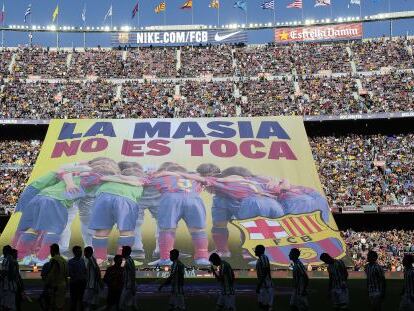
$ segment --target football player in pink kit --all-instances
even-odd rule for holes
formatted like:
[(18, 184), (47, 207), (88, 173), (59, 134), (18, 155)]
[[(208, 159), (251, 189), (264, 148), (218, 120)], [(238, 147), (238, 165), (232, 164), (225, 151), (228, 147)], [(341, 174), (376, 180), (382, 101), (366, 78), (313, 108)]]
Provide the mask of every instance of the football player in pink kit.
[(186, 223), (191, 235), (194, 248), (194, 260), (197, 265), (209, 265), (208, 256), (208, 238), (205, 230), (206, 222), (206, 212), (204, 204), (199, 194), (203, 190), (203, 186), (198, 182), (194, 180), (183, 178), (175, 173), (186, 172), (185, 168), (178, 166), (168, 167), (168, 171), (173, 173), (169, 175), (165, 172), (153, 176), (146, 185), (155, 187), (161, 192), (161, 197), (158, 212), (158, 217), (157, 222), (160, 229), (159, 237), (160, 259), (150, 263), (150, 265), (171, 265), (172, 263), (169, 258), (169, 253), (174, 247), (177, 224), (182, 218)]

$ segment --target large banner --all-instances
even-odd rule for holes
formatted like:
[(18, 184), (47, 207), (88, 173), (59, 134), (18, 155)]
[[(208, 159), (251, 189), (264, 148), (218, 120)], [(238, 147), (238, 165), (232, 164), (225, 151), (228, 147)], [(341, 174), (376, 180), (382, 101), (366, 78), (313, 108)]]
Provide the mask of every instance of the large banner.
[(341, 40), (361, 39), (363, 35), (363, 30), (362, 23), (346, 23), (344, 24), (321, 26), (296, 27), (288, 28), (281, 28), (275, 29), (275, 42), (278, 43), (301, 42), (324, 41)]
[(272, 265), (286, 268), (289, 264), (288, 252), (295, 247), (301, 249), (301, 257), (305, 264), (318, 265), (320, 253), (327, 252), (338, 259), (345, 255), (345, 247), (322, 191), (301, 117), (265, 117), (255, 118), (107, 120), (51, 120), (46, 138), (27, 186), (19, 201), (14, 214), (1, 237), (0, 244), (12, 243), (18, 250), (23, 264), (43, 264), (47, 258), (51, 243), (59, 243), (64, 253), (74, 245), (92, 245), (99, 263), (105, 265), (107, 257), (115, 254), (123, 244), (132, 246), (137, 265), (152, 266), (169, 264), (169, 252), (174, 246), (180, 250), (185, 264), (199, 266), (208, 265), (209, 254), (214, 251), (225, 257), (237, 268), (249, 268), (254, 262), (254, 247), (259, 244), (265, 245)]
[(138, 46), (173, 46), (188, 45), (211, 44), (247, 43), (247, 31), (236, 30), (226, 30), (222, 31), (210, 30), (197, 30), (175, 31), (150, 31), (131, 33), (124, 32), (112, 35), (111, 42), (113, 46), (125, 45)]

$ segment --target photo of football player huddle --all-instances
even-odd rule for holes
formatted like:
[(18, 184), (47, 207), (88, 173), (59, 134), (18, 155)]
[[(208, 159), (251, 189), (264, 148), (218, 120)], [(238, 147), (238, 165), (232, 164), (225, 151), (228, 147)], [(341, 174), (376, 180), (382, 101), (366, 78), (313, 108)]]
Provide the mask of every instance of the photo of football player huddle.
[[(329, 206), (324, 196), (314, 189), (301, 186), (292, 185), (286, 180), (275, 177), (258, 176), (244, 167), (233, 166), (222, 170), (215, 164), (200, 164), (193, 173), (181, 165), (173, 162), (162, 163), (156, 168), (143, 168), (138, 162), (126, 161), (118, 162), (106, 157), (98, 157), (89, 161), (67, 164), (32, 181), (23, 192), (16, 207), (16, 212), (22, 213), (18, 227), (12, 240), (12, 246), (18, 250), (20, 263), (24, 265), (42, 265), (48, 261), (50, 245), (58, 243), (63, 251), (68, 250), (73, 219), (79, 214), (82, 238), (85, 246), (92, 246), (99, 264), (105, 263), (112, 254), (108, 253), (109, 236), (115, 225), (119, 233), (117, 248), (128, 245), (132, 247), (135, 260), (144, 260), (146, 255), (143, 245), (141, 228), (144, 222), (144, 213), (146, 208), (157, 223), (155, 234), (156, 245), (152, 255), (153, 261), (147, 264), (151, 266), (172, 265), (168, 254), (175, 244), (177, 225), (180, 220), (184, 221), (190, 233), (194, 250), (191, 256), (196, 266), (210, 265), (209, 254), (213, 251), (224, 257), (231, 257), (229, 246), (229, 222), (233, 219), (248, 219), (260, 216), (274, 219), (285, 215), (306, 213), (320, 211), (323, 220), (328, 223), (330, 214)], [(207, 220), (205, 204), (199, 195), (204, 190), (213, 196), (211, 209), (212, 219), (211, 237), (214, 245), (210, 245), (206, 226)], [(242, 256), (247, 260), (252, 260), (247, 251)]]

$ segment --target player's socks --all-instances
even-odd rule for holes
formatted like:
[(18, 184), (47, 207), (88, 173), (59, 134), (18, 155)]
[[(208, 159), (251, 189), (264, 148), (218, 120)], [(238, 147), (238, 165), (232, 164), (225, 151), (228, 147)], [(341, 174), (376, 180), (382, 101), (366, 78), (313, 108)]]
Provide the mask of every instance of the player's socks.
[(228, 240), (229, 238), (229, 232), (227, 228), (216, 227), (212, 227), (212, 237), (218, 252), (223, 253), (229, 252)]
[(120, 235), (118, 239), (118, 253), (121, 254), (122, 248), (124, 246), (128, 246), (132, 247), (134, 244), (135, 237), (133, 236), (124, 236)]
[(175, 239), (175, 235), (176, 235), (175, 231), (160, 231), (159, 236), (159, 237), (160, 259), (165, 260), (165, 259), (169, 259), (169, 253), (174, 247)]
[(16, 248), (18, 252), (18, 258), (21, 259), (31, 254), (32, 252), (33, 246), (34, 246), (37, 239), (37, 233), (33, 232), (23, 232), (20, 237), (20, 238), (17, 243)]
[(50, 254), (50, 246), (53, 244), (58, 243), (60, 239), (60, 235), (53, 233), (46, 233), (43, 238), (41, 243), (39, 251), (37, 253), (37, 257), (39, 260), (43, 260), (47, 258)]
[(199, 232), (191, 232), (192, 241), (194, 246), (194, 258), (197, 259), (203, 258), (207, 259), (208, 257), (208, 238), (206, 232), (202, 231), (197, 231)]
[(135, 227), (134, 234), (135, 238), (134, 243), (132, 246), (132, 250), (143, 250), (142, 235), (141, 229), (142, 223), (142, 221), (137, 221), (137, 223)]
[(108, 237), (101, 237), (93, 236), (92, 243), (93, 248), (94, 250), (94, 254), (96, 258), (104, 261), (107, 260), (108, 250)]

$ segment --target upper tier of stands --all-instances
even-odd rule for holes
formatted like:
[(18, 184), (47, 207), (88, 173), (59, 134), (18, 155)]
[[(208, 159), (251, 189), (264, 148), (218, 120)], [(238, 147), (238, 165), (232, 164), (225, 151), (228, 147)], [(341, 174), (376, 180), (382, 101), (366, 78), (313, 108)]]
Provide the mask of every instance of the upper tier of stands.
[(413, 97), (413, 40), (403, 38), (383, 39), (374, 40), (318, 44), (314, 43), (277, 46), (269, 45), (240, 47), (228, 45), (203, 47), (161, 48), (143, 48), (132, 50), (91, 49), (86, 51), (74, 49), (52, 50), (37, 47), (29, 48), (3, 49), (0, 53), (0, 74), (1, 78), (0, 99), (0, 118), (17, 118), (34, 119), (98, 117), (106, 118), (141, 117), (182, 117), (280, 115), (335, 115), (392, 112), (409, 112), (414, 110)]

